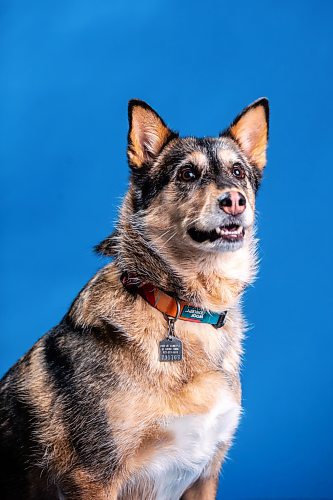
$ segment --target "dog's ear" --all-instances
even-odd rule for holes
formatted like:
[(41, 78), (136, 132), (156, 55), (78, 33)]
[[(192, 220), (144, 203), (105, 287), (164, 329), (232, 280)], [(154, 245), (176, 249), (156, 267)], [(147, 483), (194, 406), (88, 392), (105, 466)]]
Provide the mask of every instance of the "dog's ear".
[(227, 130), (220, 135), (230, 135), (239, 145), (243, 151), (248, 157), (259, 169), (263, 169), (266, 163), (266, 151), (268, 139), (269, 123), (269, 104), (267, 98), (260, 98), (244, 109), (236, 118)]
[(139, 168), (145, 165), (149, 165), (159, 154), (167, 143), (173, 138), (179, 135), (168, 128), (160, 116), (147, 104), (143, 101), (134, 99), (129, 102), (128, 113), (129, 121), (128, 144), (127, 154), (129, 163), (132, 168)]

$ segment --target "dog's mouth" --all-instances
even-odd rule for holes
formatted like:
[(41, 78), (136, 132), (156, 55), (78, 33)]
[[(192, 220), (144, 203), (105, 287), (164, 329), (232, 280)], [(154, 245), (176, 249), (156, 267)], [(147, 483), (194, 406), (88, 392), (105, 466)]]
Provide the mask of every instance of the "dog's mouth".
[(243, 226), (235, 224), (230, 224), (226, 225), (220, 226), (210, 231), (203, 231), (193, 227), (188, 230), (188, 233), (191, 238), (198, 243), (208, 242), (214, 242), (218, 240), (222, 241), (231, 242), (237, 242), (242, 241), (245, 235), (245, 230)]

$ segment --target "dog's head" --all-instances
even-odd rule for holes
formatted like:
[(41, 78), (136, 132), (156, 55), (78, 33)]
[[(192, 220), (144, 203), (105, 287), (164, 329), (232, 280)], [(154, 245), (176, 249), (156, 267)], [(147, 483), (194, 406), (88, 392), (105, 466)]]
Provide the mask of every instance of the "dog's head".
[[(177, 133), (168, 128), (159, 115), (148, 105), (142, 101), (132, 100), (129, 104), (128, 158), (131, 171), (131, 185), (126, 204), (126, 215), (150, 244), (158, 251), (163, 252), (168, 248), (183, 253), (234, 251), (242, 247), (254, 223), (255, 205), (255, 197), (266, 161), (266, 150), (268, 135), (268, 121), (269, 111), (267, 98), (261, 98), (243, 110), (229, 127), (216, 137), (198, 138), (190, 137), (180, 138)], [(98, 248), (104, 253), (111, 253), (112, 238), (108, 240), (109, 250)]]

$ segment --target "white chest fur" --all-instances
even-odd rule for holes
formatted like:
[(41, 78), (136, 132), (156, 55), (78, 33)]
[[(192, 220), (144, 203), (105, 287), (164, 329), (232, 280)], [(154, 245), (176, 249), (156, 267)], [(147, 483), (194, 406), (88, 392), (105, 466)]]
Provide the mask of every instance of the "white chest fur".
[(156, 498), (160, 500), (174, 500), (179, 498), (182, 494), (207, 468), (219, 445), (230, 442), (238, 423), (240, 414), (240, 407), (230, 391), (222, 390), (216, 396), (216, 404), (206, 414), (192, 414), (179, 417), (170, 417), (163, 422), (163, 427), (169, 431), (173, 437), (172, 444), (160, 449), (153, 458), (145, 472), (155, 484)]

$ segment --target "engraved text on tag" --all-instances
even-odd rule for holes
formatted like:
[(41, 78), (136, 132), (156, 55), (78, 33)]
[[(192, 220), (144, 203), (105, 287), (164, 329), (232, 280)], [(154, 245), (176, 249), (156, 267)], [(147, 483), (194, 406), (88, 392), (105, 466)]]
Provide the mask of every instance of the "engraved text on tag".
[(182, 341), (175, 337), (169, 337), (159, 342), (159, 359), (161, 362), (182, 361)]

